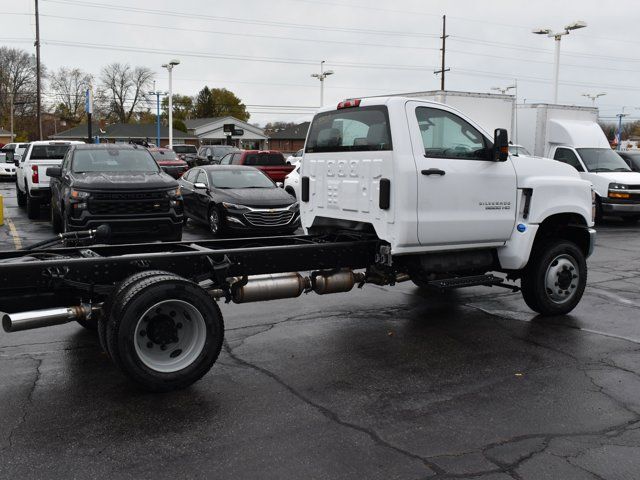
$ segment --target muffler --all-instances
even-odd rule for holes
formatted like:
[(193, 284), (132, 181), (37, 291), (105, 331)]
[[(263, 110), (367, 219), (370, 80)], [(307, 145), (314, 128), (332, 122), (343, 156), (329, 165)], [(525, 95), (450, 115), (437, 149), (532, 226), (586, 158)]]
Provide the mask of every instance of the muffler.
[(235, 303), (244, 303), (298, 297), (308, 286), (308, 278), (303, 276), (298, 273), (290, 273), (258, 275), (249, 278), (243, 286), (232, 287), (232, 298)]
[(2, 326), (5, 332), (14, 332), (52, 326), (89, 318), (91, 311), (91, 305), (82, 305), (80, 306), (55, 308), (23, 312), (15, 313), (6, 313), (2, 314)]

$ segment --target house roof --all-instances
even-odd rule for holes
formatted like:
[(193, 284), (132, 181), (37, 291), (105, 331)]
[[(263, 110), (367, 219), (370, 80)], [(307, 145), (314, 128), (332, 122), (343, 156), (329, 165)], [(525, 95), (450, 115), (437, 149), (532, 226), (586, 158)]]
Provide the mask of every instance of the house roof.
[(187, 120), (185, 123), (190, 134), (194, 135), (201, 139), (218, 138), (225, 138), (226, 136), (223, 131), (224, 124), (230, 123), (244, 130), (243, 139), (267, 139), (264, 130), (232, 116), (219, 117), (205, 118)]
[[(157, 134), (157, 128), (155, 124), (111, 124), (104, 126), (102, 131), (97, 123), (92, 123), (92, 133), (102, 138), (115, 139), (155, 139)], [(51, 136), (52, 139), (68, 139), (85, 138), (87, 135), (87, 124), (82, 124), (75, 127)], [(175, 129), (173, 129), (173, 138), (178, 139), (191, 139), (195, 138), (194, 136)], [(168, 138), (169, 131), (167, 126), (161, 126), (160, 131), (160, 137), (164, 139)]]
[(305, 140), (309, 128), (310, 122), (303, 122), (303, 123), (272, 133), (270, 136), (271, 139), (294, 140)]
[(204, 125), (211, 124), (209, 123), (214, 123), (225, 117), (211, 117), (207, 118), (203, 118), (189, 119), (184, 121), (184, 122), (188, 130), (199, 128)]

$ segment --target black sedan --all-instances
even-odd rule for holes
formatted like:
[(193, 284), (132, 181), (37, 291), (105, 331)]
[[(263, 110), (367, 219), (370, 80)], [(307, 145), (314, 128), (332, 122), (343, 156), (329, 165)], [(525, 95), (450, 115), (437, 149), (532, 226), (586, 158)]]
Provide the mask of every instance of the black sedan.
[(224, 165), (211, 165), (194, 168), (185, 173), (179, 181), (184, 201), (184, 217), (207, 225), (213, 235), (220, 236), (229, 231), (240, 231), (273, 234), (290, 234), (296, 231), (300, 225), (299, 209), (296, 199), (279, 187), (263, 172), (253, 167)]

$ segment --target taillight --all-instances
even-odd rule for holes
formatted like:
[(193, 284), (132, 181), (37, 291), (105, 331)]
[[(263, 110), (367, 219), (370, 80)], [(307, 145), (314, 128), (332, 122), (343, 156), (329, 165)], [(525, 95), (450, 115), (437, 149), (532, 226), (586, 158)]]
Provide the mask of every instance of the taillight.
[(36, 165), (32, 165), (31, 167), (32, 171), (32, 183), (39, 183), (39, 177), (38, 168)]
[(361, 102), (361, 99), (349, 99), (351, 100), (346, 100), (339, 103), (337, 107), (337, 109), (342, 109), (346, 108), (359, 107)]

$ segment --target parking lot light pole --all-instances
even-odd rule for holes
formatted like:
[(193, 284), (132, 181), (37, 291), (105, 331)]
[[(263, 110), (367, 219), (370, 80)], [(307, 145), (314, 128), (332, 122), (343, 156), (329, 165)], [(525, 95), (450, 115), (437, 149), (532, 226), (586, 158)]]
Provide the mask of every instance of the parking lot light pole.
[(168, 148), (172, 148), (173, 142), (172, 114), (172, 71), (175, 66), (180, 64), (180, 61), (177, 59), (173, 59), (167, 64), (163, 64), (162, 67), (168, 69), (169, 79), (169, 86), (168, 119), (169, 143)]
[(169, 93), (165, 91), (163, 92), (155, 89), (155, 80), (154, 82), (154, 91), (148, 93), (151, 95), (156, 96), (156, 102), (157, 106), (156, 113), (156, 126), (157, 134), (156, 143), (157, 147), (160, 147), (160, 128), (161, 124), (160, 105), (160, 97)]
[(540, 35), (545, 35), (550, 38), (554, 38), (555, 42), (554, 65), (554, 79), (553, 83), (554, 87), (553, 94), (553, 104), (558, 104), (559, 65), (560, 63), (560, 43), (563, 36), (568, 35), (571, 31), (586, 27), (587, 23), (583, 21), (577, 21), (564, 27), (564, 30), (559, 32), (553, 32), (551, 28), (538, 28), (533, 30), (532, 33)]
[(312, 74), (311, 77), (319, 79), (320, 83), (320, 106), (324, 105), (324, 80), (329, 76), (334, 74), (333, 70), (324, 71), (324, 65), (325, 61), (324, 60), (320, 62), (320, 74)]
[(598, 98), (606, 95), (606, 92), (601, 92), (603, 93), (592, 94), (586, 93), (580, 95), (587, 98), (589, 98), (592, 102), (592, 106), (595, 107), (595, 103)]

